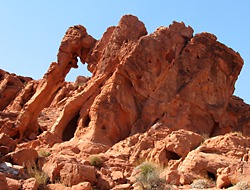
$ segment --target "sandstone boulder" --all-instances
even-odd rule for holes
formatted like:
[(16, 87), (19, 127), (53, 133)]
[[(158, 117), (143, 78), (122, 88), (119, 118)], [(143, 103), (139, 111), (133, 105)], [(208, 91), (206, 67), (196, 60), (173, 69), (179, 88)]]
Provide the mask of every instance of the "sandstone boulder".
[(181, 157), (185, 157), (189, 152), (199, 146), (203, 139), (200, 135), (189, 131), (184, 130), (180, 129), (182, 130), (174, 131), (166, 137), (165, 143), (166, 145), (166, 150), (175, 153)]
[(70, 186), (76, 185), (82, 182), (89, 182), (94, 184), (97, 181), (95, 168), (92, 166), (86, 165), (78, 161), (74, 158), (69, 158), (65, 157), (55, 156), (56, 157), (52, 157), (49, 161), (45, 163), (43, 167), (43, 171), (49, 176), (51, 182), (55, 182), (59, 179), (62, 183), (67, 185)]
[(10, 178), (6, 177), (7, 184), (9, 188), (9, 190), (16, 190), (21, 189), (21, 185), (20, 181)]
[(68, 185), (69, 186), (75, 185), (85, 181), (93, 183), (97, 182), (96, 181), (96, 174), (95, 170), (93, 166), (88, 166), (77, 163), (75, 164), (69, 163), (65, 163), (61, 170), (60, 171), (60, 178), (63, 182), (63, 183)]
[(31, 164), (35, 163), (38, 157), (38, 155), (37, 151), (31, 148), (27, 149), (22, 149), (11, 153), (11, 157), (14, 164), (17, 164), (21, 166), (24, 165)]

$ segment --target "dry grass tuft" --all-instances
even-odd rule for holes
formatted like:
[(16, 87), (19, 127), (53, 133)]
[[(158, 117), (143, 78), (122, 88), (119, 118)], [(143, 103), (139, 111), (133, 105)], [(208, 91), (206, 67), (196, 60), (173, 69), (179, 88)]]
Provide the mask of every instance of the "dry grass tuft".
[(48, 183), (49, 179), (49, 178), (46, 173), (42, 170), (38, 169), (36, 164), (34, 163), (31, 163), (27, 164), (27, 172), (30, 178), (35, 178), (38, 184), (41, 185), (46, 185)]
[(145, 161), (147, 162), (144, 162), (135, 168), (138, 169), (139, 169), (140, 172), (136, 179), (136, 182), (139, 183), (142, 189), (160, 189), (164, 188), (162, 186), (164, 183), (164, 179), (162, 179), (160, 178), (160, 174), (162, 170), (161, 167), (153, 163), (149, 162)]

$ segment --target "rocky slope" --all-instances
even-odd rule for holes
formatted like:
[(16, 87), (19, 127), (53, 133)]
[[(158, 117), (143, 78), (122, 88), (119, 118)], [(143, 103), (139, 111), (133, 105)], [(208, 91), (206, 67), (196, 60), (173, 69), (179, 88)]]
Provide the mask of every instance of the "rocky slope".
[[(241, 99), (233, 95), (235, 83), (243, 65), (243, 61), (239, 54), (219, 42), (213, 34), (205, 33), (193, 35), (193, 28), (184, 26), (184, 23), (173, 22), (169, 27), (161, 27), (151, 34), (147, 34), (144, 24), (133, 15), (124, 15), (118, 25), (108, 28), (99, 41), (95, 39), (80, 25), (70, 27), (63, 38), (59, 49), (57, 62), (53, 62), (42, 79), (37, 81), (30, 78), (17, 76), (0, 70), (0, 167), (1, 187), (8, 189), (125, 189), (166, 189), (217, 188), (245, 186), (250, 182), (250, 159), (248, 162), (250, 143), (250, 107)], [(89, 78), (79, 76), (75, 82), (65, 82), (65, 78), (70, 69), (78, 67), (77, 58), (87, 65), (93, 77)], [(152, 168), (143, 173), (145, 164)]]

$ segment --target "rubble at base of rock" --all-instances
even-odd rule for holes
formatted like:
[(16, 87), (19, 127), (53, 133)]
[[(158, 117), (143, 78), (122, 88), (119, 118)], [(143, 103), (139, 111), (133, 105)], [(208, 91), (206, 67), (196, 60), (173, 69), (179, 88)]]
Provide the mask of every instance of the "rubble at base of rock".
[[(193, 34), (193, 29), (183, 23), (174, 22), (168, 27), (159, 27), (155, 32), (148, 34), (144, 24), (134, 15), (124, 15), (117, 26), (109, 27), (101, 39), (95, 40), (82, 25), (72, 26), (67, 30), (59, 48), (56, 62), (52, 63), (42, 79), (37, 81), (27, 77), (18, 76), (0, 69), (0, 189), (61, 189), (88, 190), (95, 189), (108, 190), (149, 188), (154, 189), (184, 189), (208, 187), (215, 189), (228, 188), (234, 186), (250, 187), (250, 106), (241, 99), (233, 95), (235, 83), (243, 66), (243, 61), (239, 54), (218, 41), (214, 35), (207, 33)], [(81, 76), (77, 77), (76, 82), (65, 82), (65, 78), (70, 69), (78, 67), (78, 58), (86, 65), (92, 74), (91, 78)], [(146, 161), (158, 167), (152, 179), (140, 166)]]

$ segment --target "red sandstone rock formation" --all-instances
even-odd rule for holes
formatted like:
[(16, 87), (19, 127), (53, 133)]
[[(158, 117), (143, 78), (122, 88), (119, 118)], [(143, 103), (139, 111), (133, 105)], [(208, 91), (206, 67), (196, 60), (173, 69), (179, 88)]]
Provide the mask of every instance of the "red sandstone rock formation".
[[(163, 171), (167, 182), (158, 187), (171, 185), (174, 189), (188, 188), (193, 181), (202, 178), (212, 178), (217, 184), (217, 189), (233, 185), (242, 180), (249, 182), (250, 170), (249, 156), (250, 144), (250, 106), (244, 103), (240, 98), (233, 96), (235, 82), (243, 65), (240, 55), (219, 42), (214, 35), (207, 33), (193, 35), (193, 29), (175, 21), (168, 27), (161, 27), (151, 34), (147, 34), (144, 24), (132, 15), (124, 15), (117, 26), (108, 28), (101, 39), (97, 41), (88, 34), (83, 26), (78, 25), (68, 29), (60, 45), (57, 62), (52, 63), (48, 71), (41, 80), (37, 81), (0, 71), (0, 151), (1, 155), (0, 176), (4, 188), (10, 184), (21, 187), (31, 186), (36, 190), (39, 185), (37, 180), (26, 175), (27, 162), (36, 162), (39, 169), (44, 171), (48, 177), (46, 182), (53, 183), (46, 186), (49, 189), (67, 189), (67, 185), (74, 189), (125, 189), (136, 188), (137, 165), (144, 160), (148, 160), (168, 168)], [(65, 83), (65, 77), (71, 68), (77, 68), (78, 56), (82, 63), (87, 63), (92, 74), (92, 78), (78, 77), (75, 83)], [(90, 158), (94, 155), (102, 161), (96, 168)], [(26, 178), (25, 182), (17, 181)], [(15, 182), (7, 178), (15, 178)], [(39, 187), (46, 187), (41, 183)], [(61, 181), (60, 184), (52, 184)], [(32, 156), (27, 157), (31, 152)]]
[(0, 111), (3, 111), (13, 100), (29, 81), (33, 80), (32, 79), (27, 77), (17, 76), (15, 74), (11, 74), (0, 69)]
[(65, 77), (72, 67), (77, 69), (77, 57), (81, 57), (80, 58), (83, 64), (96, 40), (86, 33), (86, 29), (82, 26), (78, 26), (70, 27), (67, 31), (61, 43), (58, 54), (58, 63), (52, 63), (48, 71), (44, 76), (42, 80), (40, 81), (35, 93), (32, 96), (30, 100), (26, 103), (18, 117), (16, 124), (16, 128), (19, 133), (19, 140), (22, 140), (24, 131), (29, 135), (33, 132), (37, 132), (37, 119), (42, 110), (47, 106), (56, 91), (62, 86), (63, 86)]

